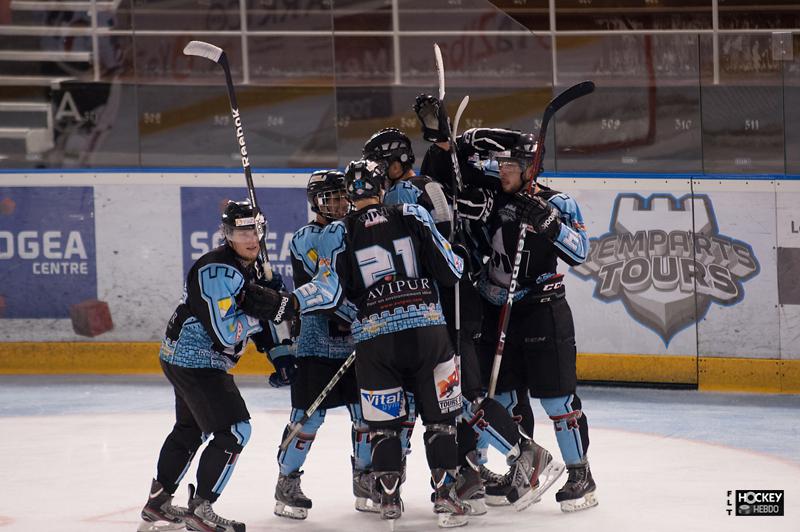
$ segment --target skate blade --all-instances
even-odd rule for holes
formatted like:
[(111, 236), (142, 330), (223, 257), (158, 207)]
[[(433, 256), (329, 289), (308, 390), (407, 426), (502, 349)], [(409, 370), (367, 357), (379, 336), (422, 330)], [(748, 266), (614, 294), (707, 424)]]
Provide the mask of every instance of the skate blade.
[(468, 516), (463, 514), (441, 513), (437, 514), (438, 518), (437, 524), (441, 528), (452, 528), (464, 526), (468, 524)]
[(479, 498), (477, 499), (468, 499), (463, 501), (469, 508), (469, 515), (485, 515), (488, 511), (486, 502), (484, 498)]
[(381, 507), (369, 498), (361, 497), (356, 497), (354, 506), (356, 510), (360, 512), (379, 513)]
[(566, 468), (563, 463), (553, 460), (547, 465), (538, 478), (539, 484), (533, 489), (534, 503), (538, 503), (541, 499), (543, 495), (560, 477), (564, 472)]
[(281, 517), (286, 517), (291, 519), (302, 520), (307, 518), (309, 509), (290, 506), (284, 503), (276, 501), (274, 512), (275, 515)]
[(528, 489), (525, 493), (516, 500), (512, 502), (514, 509), (519, 512), (525, 510), (535, 502), (535, 497), (532, 489)]
[(163, 521), (159, 522), (152, 522), (143, 520), (137, 528), (137, 532), (164, 532), (178, 530), (182, 530), (186, 527), (183, 522), (175, 523)]
[(584, 495), (582, 499), (569, 500), (560, 502), (562, 512), (569, 513), (575, 512), (591, 508), (598, 505), (598, 500), (594, 491)]
[(507, 497), (498, 495), (491, 495), (487, 494), (485, 497), (486, 505), (494, 507), (507, 506), (511, 504)]
[(388, 510), (384, 509), (380, 512), (380, 516), (382, 520), (391, 521), (395, 521), (401, 517), (401, 511), (398, 507), (397, 509), (390, 509)]

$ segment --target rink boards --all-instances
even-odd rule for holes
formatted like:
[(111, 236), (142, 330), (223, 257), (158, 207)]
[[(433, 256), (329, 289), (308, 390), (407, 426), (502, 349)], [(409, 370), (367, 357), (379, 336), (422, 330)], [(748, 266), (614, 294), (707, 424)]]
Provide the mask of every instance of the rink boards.
[[(740, 177), (736, 176), (561, 174), (544, 178), (545, 183), (574, 197), (581, 208), (591, 240), (589, 259), (580, 267), (562, 270), (576, 325), (581, 380), (695, 384), (704, 389), (800, 393), (800, 181), (782, 176)], [(137, 170), (2, 173), (0, 180), (0, 373), (156, 373), (158, 342), (181, 294), (184, 275), (195, 258), (219, 243), (218, 218), (223, 200), (245, 198), (241, 172), (222, 173), (199, 170), (141, 172)], [(259, 202), (269, 221), (268, 248), (275, 270), (292, 278), (288, 245), (293, 231), (310, 219), (304, 191), (308, 170), (260, 171), (254, 175)], [(268, 362), (250, 352), (236, 370), (247, 374), (269, 371)]]

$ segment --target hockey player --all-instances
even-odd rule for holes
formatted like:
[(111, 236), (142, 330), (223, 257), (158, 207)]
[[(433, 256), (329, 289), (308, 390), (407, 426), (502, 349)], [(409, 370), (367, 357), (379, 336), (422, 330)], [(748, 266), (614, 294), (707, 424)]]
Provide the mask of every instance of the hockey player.
[[(183, 528), (196, 531), (245, 532), (245, 524), (216, 515), (212, 507), (231, 477), (237, 458), (251, 437), (250, 415), (232, 377), (227, 371), (236, 365), (250, 337), (257, 339), (261, 350), (272, 348), (272, 359), (276, 367), (290, 368), (292, 357), (283, 345), (275, 345), (274, 330), (264, 328), (253, 306), (257, 294), (247, 287), (256, 286), (254, 265), (259, 252), (256, 224), (264, 222), (255, 216), (250, 201), (235, 202), (229, 201), (222, 215), (222, 229), (225, 239), (224, 244), (199, 258), (188, 273), (181, 302), (170, 319), (160, 350), (160, 364), (175, 393), (176, 423), (162, 446), (148, 500), (141, 513), (143, 520), (139, 532)], [(201, 456), (197, 472), (197, 490), (191, 483), (188, 509), (171, 505), (172, 496), (201, 444), (210, 437), (210, 441)], [(269, 286), (279, 289), (284, 285), (277, 276)]]
[(354, 161), (347, 167), (346, 176), (349, 196), (356, 209), (344, 219), (327, 226), (323, 240), (330, 248), (320, 252), (319, 269), (311, 282), (299, 287), (291, 294), (274, 294), (273, 310), (278, 316), (297, 312), (317, 312), (335, 308), (345, 296), (356, 305), (359, 312), (351, 327), (356, 347), (356, 368), (363, 412), (371, 431), (372, 445), (372, 464), (380, 497), (381, 517), (393, 523), (402, 513), (400, 494), (402, 452), (400, 437), (401, 424), (407, 413), (404, 387), (410, 387), (414, 393), (419, 413), (425, 425), (424, 442), (434, 488), (434, 508), (441, 528), (467, 525), (467, 509), (455, 493), (457, 457), (455, 420), (462, 403), (459, 374), (438, 298), (437, 285), (453, 285), (461, 275), (463, 263), (436, 229), (430, 214), (418, 205), (385, 206), (381, 202), (383, 178), (368, 161)]
[(416, 175), (413, 168), (415, 158), (410, 139), (398, 128), (384, 128), (372, 135), (366, 142), (363, 148), (363, 157), (380, 164), (385, 175), (387, 186), (383, 201), (387, 205), (407, 203), (421, 205), (430, 213), (439, 231), (445, 236), (450, 236), (451, 210), (441, 185), (428, 177)]
[[(278, 454), (279, 476), (275, 493), (275, 515), (304, 520), (313, 502), (303, 494), (300, 484), (301, 468), (329, 409), (346, 405), (351, 416), (353, 452), (352, 461), (355, 508), (360, 511), (378, 511), (371, 503), (372, 484), (368, 470), (370, 466), (369, 430), (362, 416), (354, 369), (350, 368), (328, 395), (287, 448)], [(354, 349), (349, 327), (354, 315), (352, 305), (347, 301), (332, 315), (307, 315), (303, 317), (296, 345), (296, 359), (297, 371), (291, 390), (292, 410), (289, 424), (298, 422)], [(325, 226), (344, 217), (351, 207), (346, 193), (344, 173), (334, 170), (320, 170), (312, 173), (307, 185), (307, 196), (315, 219), (295, 232), (290, 245), (295, 286), (300, 286), (311, 280), (317, 272), (318, 251)]]
[[(499, 169), (501, 191), (497, 193), (484, 227), (487, 245), (488, 271), (478, 285), (484, 300), (484, 323), (481, 335), (481, 360), (485, 365), (484, 375), (489, 375), (498, 338), (500, 310), (507, 297), (520, 224), (527, 224), (531, 229), (524, 240), (523, 257), (517, 279), (519, 287), (515, 293), (497, 387), (498, 393), (527, 395), (527, 391), (539, 400), (553, 422), (561, 454), (567, 466), (568, 480), (555, 496), (563, 511), (570, 512), (596, 506), (595, 485), (587, 458), (589, 442), (587, 420), (576, 392), (576, 349), (572, 314), (565, 297), (563, 277), (557, 270), (557, 258), (573, 266), (584, 262), (589, 248), (588, 239), (580, 210), (574, 199), (537, 182), (532, 167), (536, 147), (536, 136), (522, 133), (513, 147), (496, 155)], [(534, 179), (532, 196), (521, 193), (530, 179)]]
[[(459, 473), (457, 493), (468, 505), (473, 516), (486, 513), (484, 490), (479, 474), (479, 459), (476, 454), (476, 441), (474, 431), (482, 435), (505, 455), (519, 472), (516, 478), (518, 484), (512, 492), (506, 484), (503, 488), (503, 498), (510, 491), (516, 508), (522, 510), (534, 502), (536, 494), (531, 492), (529, 480), (533, 474), (534, 444), (522, 438), (509, 414), (497, 403), (491, 401), (481, 404), (481, 383), (473, 339), (480, 331), (481, 322), (480, 317), (480, 297), (468, 277), (464, 276), (459, 284), (461, 303), (460, 335), (456, 333), (455, 294), (452, 288), (440, 287), (441, 302), (452, 344), (460, 343), (458, 352), (462, 392), (465, 399), (464, 414), (458, 424)], [(406, 135), (396, 128), (386, 128), (377, 132), (364, 144), (363, 153), (366, 158), (377, 162), (386, 174), (389, 187), (383, 199), (384, 204), (418, 204), (430, 211), (440, 232), (447, 234), (451, 232), (452, 215), (441, 184), (426, 176), (417, 176), (412, 167), (415, 158), (410, 141)], [(462, 258), (468, 254), (464, 250)]]
[[(501, 129), (473, 129), (459, 139), (458, 157), (466, 189), (454, 192), (455, 181), (450, 157), (447, 118), (444, 108), (437, 97), (422, 94), (417, 97), (414, 108), (422, 126), (422, 137), (433, 143), (421, 166), (439, 182), (443, 183), (451, 201), (454, 193), (458, 199), (459, 230), (455, 239), (473, 251), (466, 265), (470, 270), (460, 283), (460, 350), (465, 402), (463, 416), (465, 423), (459, 424), (460, 485), (459, 494), (465, 496), (472, 507), (479, 501), (485, 484), (486, 502), (490, 504), (494, 501), (512, 502), (518, 511), (541, 499), (542, 495), (564, 471), (564, 464), (555, 461), (549, 451), (533, 441), (533, 414), (529, 403), (525, 402), (531, 423), (530, 428), (516, 424), (511, 414), (515, 405), (486, 398), (475, 348), (475, 339), (481, 333), (481, 298), (471, 281), (479, 276), (484, 261), (475, 257), (477, 244), (470, 230), (470, 221), (479, 220), (490, 211), (495, 180), (467, 163), (467, 158), (486, 152), (486, 147), (497, 149), (516, 141), (519, 132)], [(492, 472), (485, 466), (489, 444), (504, 454), (512, 470), (504, 477)], [(454, 313), (454, 297), (443, 294), (443, 305), (452, 337), (456, 337), (453, 325)], [(470, 426), (477, 434), (478, 440), (466, 429)]]

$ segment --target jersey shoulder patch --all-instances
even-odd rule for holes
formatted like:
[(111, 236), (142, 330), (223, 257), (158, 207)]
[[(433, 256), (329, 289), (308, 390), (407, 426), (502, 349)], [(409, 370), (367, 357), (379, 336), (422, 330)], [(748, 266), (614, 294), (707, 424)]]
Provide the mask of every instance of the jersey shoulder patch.
[(325, 228), (314, 224), (308, 224), (295, 232), (290, 243), (290, 250), (295, 258), (303, 263), (307, 271), (312, 274), (316, 267), (319, 256), (318, 247), (321, 237)]

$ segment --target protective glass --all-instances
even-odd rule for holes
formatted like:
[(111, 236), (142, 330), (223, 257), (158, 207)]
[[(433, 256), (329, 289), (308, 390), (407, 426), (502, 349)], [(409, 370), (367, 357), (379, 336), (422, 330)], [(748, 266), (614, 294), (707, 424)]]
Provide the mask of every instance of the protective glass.
[(244, 244), (259, 241), (255, 227), (251, 226), (246, 228), (225, 228), (225, 237), (231, 242)]
[(522, 171), (524, 167), (525, 163), (521, 160), (516, 158), (504, 157), (496, 157), (495, 159), (497, 162), (498, 168), (508, 168), (512, 170)]

